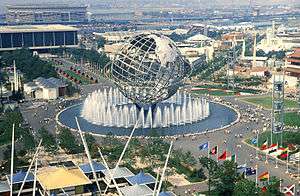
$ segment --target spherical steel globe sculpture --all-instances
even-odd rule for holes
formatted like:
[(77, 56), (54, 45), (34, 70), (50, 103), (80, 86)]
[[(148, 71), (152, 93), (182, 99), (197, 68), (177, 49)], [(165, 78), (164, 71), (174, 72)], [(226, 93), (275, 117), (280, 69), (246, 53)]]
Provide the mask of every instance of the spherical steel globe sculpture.
[(111, 63), (110, 72), (112, 79), (119, 89), (125, 96), (138, 105), (152, 105), (169, 98), (176, 93), (183, 80), (191, 71), (191, 66), (181, 54), (173, 42), (168, 37), (158, 34), (140, 34), (128, 40), (116, 56), (113, 62)]

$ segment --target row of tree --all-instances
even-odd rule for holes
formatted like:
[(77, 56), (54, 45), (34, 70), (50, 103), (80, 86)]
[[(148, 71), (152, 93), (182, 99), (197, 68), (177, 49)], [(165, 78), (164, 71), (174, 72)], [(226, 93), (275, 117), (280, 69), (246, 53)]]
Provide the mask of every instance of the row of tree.
[(271, 177), (268, 184), (263, 188), (256, 186), (255, 182), (244, 177), (244, 174), (238, 172), (237, 165), (234, 161), (224, 161), (221, 165), (214, 160), (206, 157), (200, 157), (199, 161), (203, 168), (207, 171), (208, 175), (208, 189), (207, 195), (230, 196), (258, 196), (262, 195), (267, 196), (277, 196), (284, 195), (280, 191), (280, 180), (275, 177)]
[(103, 69), (107, 64), (110, 60), (106, 55), (104, 52), (99, 52), (95, 50), (92, 49), (92, 50), (80, 48), (57, 48), (59, 49), (55, 49), (51, 50), (51, 53), (60, 56), (67, 55), (71, 57), (76, 63), (80, 63), (81, 61), (88, 62), (93, 65), (98, 67), (101, 69)]
[(51, 77), (55, 77), (58, 75), (57, 74), (54, 68), (51, 63), (43, 60), (38, 57), (40, 56), (33, 55), (32, 51), (28, 49), (23, 48), (23, 49), (16, 50), (11, 52), (6, 52), (2, 53), (1, 58), (1, 62), (0, 66), (3, 67), (12, 66), (14, 61), (16, 62), (16, 66), (24, 75), (26, 80), (30, 81), (38, 77), (43, 77), (47, 78)]

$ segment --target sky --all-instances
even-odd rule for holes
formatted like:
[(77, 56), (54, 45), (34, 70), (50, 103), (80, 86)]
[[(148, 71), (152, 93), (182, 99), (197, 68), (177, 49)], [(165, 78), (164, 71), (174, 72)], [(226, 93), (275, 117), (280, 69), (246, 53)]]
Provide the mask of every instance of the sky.
[[(2, 14), (5, 9), (5, 5), (10, 4), (25, 4), (29, 3), (33, 4), (48, 3), (59, 3), (64, 2), (62, 3), (81, 4), (88, 4), (92, 7), (95, 5), (101, 5), (105, 4), (109, 5), (113, 4), (118, 5), (122, 4), (125, 5), (129, 5), (136, 4), (137, 1), (141, 5), (145, 5), (149, 6), (156, 5), (154, 6), (165, 7), (171, 5), (186, 5), (195, 7), (199, 5), (199, 9), (201, 7), (205, 8), (209, 3), (213, 2), (217, 5), (225, 5), (223, 4), (230, 5), (230, 4), (237, 5), (249, 5), (249, 0), (63, 0), (65, 1), (57, 0), (0, 0), (0, 11)], [(290, 4), (300, 2), (300, 0), (250, 0), (255, 4), (259, 5), (286, 4)]]

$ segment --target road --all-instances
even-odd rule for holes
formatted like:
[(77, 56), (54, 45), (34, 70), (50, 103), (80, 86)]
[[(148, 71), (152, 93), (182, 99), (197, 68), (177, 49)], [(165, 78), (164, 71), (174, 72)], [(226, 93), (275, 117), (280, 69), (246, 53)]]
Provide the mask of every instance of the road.
[[(260, 109), (253, 105), (249, 105), (240, 101), (239, 101), (232, 97), (226, 97), (225, 100), (235, 105), (239, 108), (241, 115), (241, 122), (234, 125), (225, 130), (231, 133), (225, 133), (225, 131), (219, 131), (212, 133), (195, 137), (192, 139), (188, 137), (182, 137), (177, 140), (174, 144), (175, 148), (180, 148), (186, 151), (191, 151), (195, 157), (207, 156), (207, 151), (199, 151), (198, 146), (208, 141), (209, 141), (211, 147), (218, 145), (220, 151), (219, 155), (226, 149), (227, 151), (236, 152), (237, 156), (237, 161), (238, 165), (246, 163), (248, 167), (255, 167), (256, 163), (258, 166), (258, 175), (265, 171), (269, 171), (271, 176), (276, 176), (281, 179), (283, 179), (282, 185), (285, 186), (295, 184), (298, 186), (298, 182), (296, 179), (292, 179), (289, 174), (286, 174), (286, 164), (278, 163), (278, 168), (275, 168), (275, 160), (268, 159), (268, 164), (265, 163), (265, 157), (264, 155), (260, 161), (255, 158), (256, 150), (248, 145), (244, 144), (242, 141), (246, 138), (254, 138), (256, 135), (251, 130), (263, 130), (264, 125), (269, 119), (271, 114), (270, 111)], [(199, 183), (188, 186), (174, 188), (174, 192), (178, 195), (190, 195), (187, 190), (194, 191), (192, 190), (203, 191), (207, 191), (207, 183)], [(259, 120), (256, 122), (249, 120), (249, 115), (254, 114)], [(235, 134), (242, 134), (243, 138), (236, 137)], [(247, 178), (255, 180), (255, 175)], [(262, 120), (261, 114), (266, 117), (266, 120)], [(216, 156), (212, 158), (216, 160)]]

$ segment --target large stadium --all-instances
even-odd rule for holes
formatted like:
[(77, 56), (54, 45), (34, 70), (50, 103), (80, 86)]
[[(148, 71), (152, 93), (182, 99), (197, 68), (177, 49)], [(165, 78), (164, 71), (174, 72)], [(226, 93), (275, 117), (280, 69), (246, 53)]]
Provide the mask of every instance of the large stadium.
[(78, 31), (76, 28), (62, 25), (27, 25), (23, 26), (4, 26), (0, 27), (0, 51), (8, 51), (18, 49), (25, 47), (27, 48), (36, 50), (41, 49), (47, 49), (63, 47), (77, 47), (78, 43), (77, 32)]

